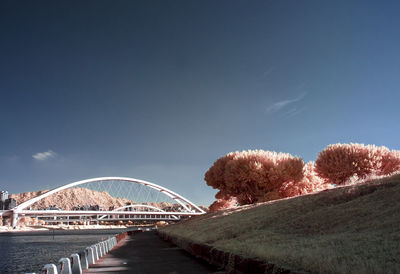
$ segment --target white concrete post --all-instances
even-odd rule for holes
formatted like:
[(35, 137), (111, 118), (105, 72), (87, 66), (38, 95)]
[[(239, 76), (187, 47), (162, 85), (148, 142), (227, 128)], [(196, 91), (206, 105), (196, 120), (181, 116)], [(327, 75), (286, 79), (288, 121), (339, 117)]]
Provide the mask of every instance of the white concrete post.
[(82, 269), (79, 255), (75, 253), (73, 254), (71, 254), (71, 264), (72, 274), (82, 274)]
[(101, 246), (98, 242), (96, 245), (96, 246), (98, 250), (98, 252), (99, 258), (103, 257), (103, 254)]
[(58, 263), (59, 263), (58, 268), (58, 273), (61, 274), (72, 274), (71, 267), (70, 259), (68, 258), (61, 258)]
[(92, 247), (87, 247), (85, 250), (85, 252), (87, 256), (88, 265), (89, 264), (95, 264), (95, 249)]
[(106, 241), (101, 242), (103, 243), (104, 253), (105, 254), (109, 253), (108, 252), (107, 244)]
[(101, 244), (102, 249), (103, 253), (103, 256), (106, 255), (107, 252), (106, 251), (105, 244), (103, 240), (100, 244)]
[(99, 258), (99, 256), (98, 247), (95, 245), (92, 246), (94, 253), (94, 258), (96, 262)]
[(105, 254), (104, 255), (104, 250), (101, 242), (97, 243), (99, 247), (101, 255), (102, 258)]
[(81, 264), (82, 270), (88, 269), (88, 257), (85, 251), (83, 250), (82, 250), (78, 252), (80, 258), (80, 262)]
[(44, 273), (45, 274), (58, 274), (57, 268), (56, 265), (52, 264), (48, 264), (44, 265), (44, 266), (42, 270)]
[(108, 244), (108, 240), (105, 240), (104, 243), (106, 253), (110, 252), (109, 251)]
[(106, 241), (107, 245), (108, 252), (111, 251), (112, 248), (111, 243), (111, 238)]

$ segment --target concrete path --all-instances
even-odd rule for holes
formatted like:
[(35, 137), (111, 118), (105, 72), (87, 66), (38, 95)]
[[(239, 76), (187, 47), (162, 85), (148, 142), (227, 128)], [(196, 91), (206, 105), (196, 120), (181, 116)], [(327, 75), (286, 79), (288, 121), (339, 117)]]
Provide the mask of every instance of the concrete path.
[(98, 261), (82, 273), (136, 273), (140, 274), (149, 273), (167, 273), (172, 274), (185, 273), (212, 273), (217, 271), (215, 268), (203, 262), (197, 260), (192, 256), (183, 250), (159, 238), (155, 232), (143, 232), (129, 236), (118, 244), (119, 247), (114, 249), (109, 253)]

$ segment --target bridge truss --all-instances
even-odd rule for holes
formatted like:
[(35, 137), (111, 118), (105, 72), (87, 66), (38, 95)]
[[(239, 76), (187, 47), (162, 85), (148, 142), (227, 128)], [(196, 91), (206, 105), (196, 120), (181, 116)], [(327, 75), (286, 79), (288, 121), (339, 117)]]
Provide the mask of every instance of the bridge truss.
[[(184, 197), (164, 187), (147, 181), (125, 177), (100, 177), (75, 182), (58, 187), (26, 201), (20, 204), (12, 210), (0, 212), (3, 217), (12, 218), (12, 226), (16, 228), (19, 218), (26, 216), (36, 218), (47, 223), (89, 223), (131, 221), (178, 221), (182, 218), (204, 214), (205, 211)], [(49, 200), (56, 204), (49, 206)]]

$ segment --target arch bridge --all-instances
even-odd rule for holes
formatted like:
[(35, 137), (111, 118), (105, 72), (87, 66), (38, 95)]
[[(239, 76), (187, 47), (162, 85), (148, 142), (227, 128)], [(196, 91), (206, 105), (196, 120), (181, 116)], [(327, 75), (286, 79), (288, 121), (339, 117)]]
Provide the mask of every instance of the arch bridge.
[[(205, 211), (186, 198), (169, 189), (147, 181), (125, 177), (101, 177), (78, 181), (55, 188), (47, 192), (21, 203), (11, 210), (0, 212), (3, 217), (11, 218), (13, 227), (16, 227), (19, 219), (24, 216), (33, 217), (48, 223), (64, 223), (77, 222), (86, 224), (91, 223), (125, 221), (178, 221), (186, 217), (204, 214)], [(54, 207), (42, 208), (48, 204), (49, 197), (53, 201), (64, 204), (64, 208)], [(99, 203), (111, 205), (109, 208), (102, 208)], [(73, 201), (77, 194), (81, 193), (78, 201)], [(101, 197), (104, 201), (95, 201)], [(79, 202), (85, 205), (76, 204)], [(92, 204), (98, 202), (98, 204)]]

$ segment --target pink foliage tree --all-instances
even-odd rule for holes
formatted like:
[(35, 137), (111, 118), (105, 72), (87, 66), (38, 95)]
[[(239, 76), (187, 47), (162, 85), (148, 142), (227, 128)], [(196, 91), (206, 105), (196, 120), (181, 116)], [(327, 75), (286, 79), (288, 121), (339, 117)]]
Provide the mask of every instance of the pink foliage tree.
[(235, 155), (235, 153), (230, 153), (226, 155), (217, 159), (207, 172), (205, 174), (205, 179), (206, 183), (216, 189), (218, 189), (221, 191), (218, 193), (225, 193), (224, 189), (226, 188), (224, 175), (225, 173), (225, 169), (227, 162), (233, 159)]
[(319, 153), (317, 161), (304, 164), (303, 160), (290, 154), (259, 150), (253, 150), (230, 153), (217, 159), (204, 176), (207, 184), (219, 190), (216, 195), (217, 201), (211, 206), (215, 210), (232, 207), (237, 203), (241, 205), (306, 194), (325, 189), (330, 187), (334, 184), (340, 185), (352, 180), (356, 180), (366, 178), (372, 175), (383, 176), (400, 171), (400, 151), (394, 151), (382, 146), (355, 144), (335, 144), (329, 146)]
[(368, 145), (351, 143), (352, 144), (338, 144), (330, 145), (319, 153), (316, 163), (316, 173), (327, 182), (339, 185), (345, 184), (351, 177), (356, 176), (359, 178), (364, 178), (371, 175), (387, 175), (396, 171), (400, 170), (400, 156), (399, 151), (391, 151), (387, 148), (383, 146)]
[(206, 172), (205, 177), (207, 184), (220, 190), (216, 196), (219, 199), (223, 199), (227, 200), (231, 197), (235, 197), (238, 203), (242, 205), (296, 195), (299, 193), (305, 193), (315, 188), (315, 186), (310, 186), (312, 177), (314, 173), (311, 175), (307, 173), (308, 178), (304, 178), (310, 167), (306, 167), (302, 159), (286, 153), (278, 153), (269, 151), (257, 150), (246, 151), (230, 153), (218, 159), (210, 169)]
[(279, 190), (281, 196), (285, 197), (289, 197), (296, 196), (323, 190), (331, 187), (330, 185), (325, 183), (323, 179), (318, 176), (315, 170), (315, 164), (312, 160), (305, 165), (303, 170), (304, 174), (303, 179), (296, 184), (290, 181), (284, 183)]
[(397, 151), (394, 150), (390, 151), (386, 151), (383, 155), (382, 157), (380, 169), (378, 170), (377, 175), (388, 175), (392, 173), (400, 171), (400, 151)]

